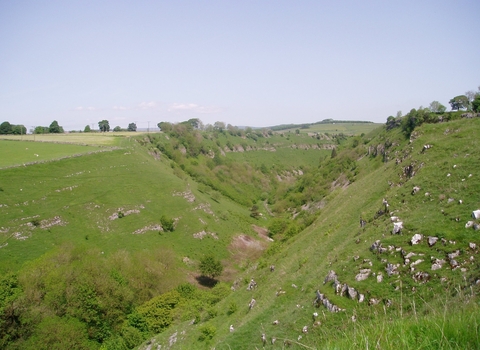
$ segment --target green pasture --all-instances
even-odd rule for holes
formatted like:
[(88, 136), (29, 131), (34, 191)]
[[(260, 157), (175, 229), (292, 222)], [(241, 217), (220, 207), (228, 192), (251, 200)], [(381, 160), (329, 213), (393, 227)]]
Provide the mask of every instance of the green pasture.
[(46, 142), (69, 143), (73, 143), (89, 145), (108, 146), (115, 146), (122, 142), (122, 139), (137, 136), (144, 133), (138, 132), (110, 132), (108, 133), (74, 133), (52, 134), (38, 134), (16, 135), (0, 135), (0, 140), (35, 141)]
[(37, 162), (43, 162), (52, 160), (86, 153), (99, 151), (107, 149), (96, 146), (74, 144), (43, 142), (17, 141), (9, 140), (0, 140), (0, 168), (27, 164)]
[(367, 134), (383, 124), (377, 123), (335, 123), (333, 124), (316, 124), (310, 125), (309, 129), (300, 129), (300, 133), (320, 133), (337, 134), (342, 133), (346, 135), (354, 135)]

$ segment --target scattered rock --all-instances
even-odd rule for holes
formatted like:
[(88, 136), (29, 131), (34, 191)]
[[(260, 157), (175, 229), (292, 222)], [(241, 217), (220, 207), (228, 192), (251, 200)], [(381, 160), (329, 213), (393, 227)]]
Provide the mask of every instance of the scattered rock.
[(394, 227), (393, 226), (392, 234), (400, 234), (403, 228), (403, 222), (397, 222), (393, 223)]
[(326, 277), (325, 276), (324, 283), (322, 284), (326, 284), (328, 282), (332, 281), (336, 281), (337, 279), (338, 278), (336, 273), (334, 272), (336, 271), (330, 270)]
[(455, 250), (457, 251), (447, 254), (449, 260), (452, 260), (456, 258), (460, 255), (460, 250)]
[(383, 280), (383, 275), (379, 273), (377, 276), (377, 283), (381, 283)]
[(348, 287), (347, 292), (347, 296), (351, 299), (353, 300), (357, 298), (357, 296), (358, 292), (352, 287)]
[(423, 235), (419, 234), (415, 234), (412, 238), (411, 240), (411, 244), (414, 245), (419, 244), (422, 239), (423, 239)]
[(441, 259), (439, 259), (432, 257), (432, 261), (433, 263), (431, 269), (433, 270), (437, 270), (442, 268), (444, 263), (445, 263), (445, 260)]
[(361, 269), (359, 274), (356, 275), (355, 280), (357, 281), (361, 281), (366, 280), (369, 276), (371, 272), (371, 270), (369, 269)]
[(475, 250), (477, 246), (475, 243), (470, 242), (469, 244), (469, 248), (473, 250)]
[(428, 273), (419, 271), (413, 275), (413, 279), (418, 283), (425, 283), (430, 279), (430, 275)]
[(421, 189), (420, 187), (416, 186), (414, 186), (411, 193), (413, 195), (417, 194)]
[(430, 236), (428, 238), (428, 243), (429, 247), (431, 247), (435, 245), (439, 238), (438, 237)]
[(387, 273), (388, 277), (389, 276), (396, 274), (395, 275), (399, 274), (398, 270), (399, 264), (395, 264), (388, 263), (385, 269)]
[(472, 218), (476, 220), (480, 219), (480, 209), (473, 211), (472, 214)]
[(451, 259), (450, 261), (450, 265), (452, 269), (455, 269), (459, 267), (460, 265), (455, 259)]

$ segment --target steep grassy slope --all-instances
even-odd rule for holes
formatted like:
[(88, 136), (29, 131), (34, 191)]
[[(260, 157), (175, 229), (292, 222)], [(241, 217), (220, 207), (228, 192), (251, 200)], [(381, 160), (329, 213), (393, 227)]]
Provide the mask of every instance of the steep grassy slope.
[[(465, 228), (474, 210), (480, 209), (480, 180), (478, 170), (480, 163), (480, 122), (479, 118), (471, 120), (464, 119), (445, 123), (423, 125), (415, 130), (410, 140), (405, 140), (399, 129), (379, 132), (364, 143), (357, 143), (353, 154), (363, 154), (356, 161), (349, 186), (333, 186), (333, 192), (324, 199), (324, 205), (315, 223), (286, 242), (275, 242), (260, 261), (249, 269), (234, 284), (235, 290), (198, 323), (180, 322), (141, 348), (154, 348), (158, 345), (173, 349), (211, 348), (222, 349), (287, 348), (309, 349), (320, 348), (416, 348), (435, 349), (439, 348), (472, 349), (480, 347), (480, 313), (478, 296), (480, 275), (479, 255), (480, 237), (473, 228)], [(313, 306), (317, 290), (343, 311), (330, 313), (323, 305)], [(404, 224), (400, 234), (392, 234), (394, 215)], [(330, 270), (335, 272), (339, 287), (337, 294), (332, 280), (324, 282)], [(252, 277), (258, 285), (252, 290), (246, 290)], [(418, 244), (411, 244), (414, 234), (422, 235)], [(345, 152), (352, 154), (352, 149), (346, 149), (338, 155), (343, 158)], [(438, 238), (435, 244), (428, 240), (429, 236)], [(341, 291), (344, 283), (353, 289)], [(253, 297), (256, 301), (255, 306), (248, 310)], [(360, 220), (365, 220), (365, 226), (361, 228)], [(362, 272), (366, 279), (358, 277)]]
[[(131, 251), (149, 249), (155, 245), (170, 246), (180, 255), (195, 259), (207, 250), (222, 246), (222, 258), (226, 257), (224, 249), (230, 242), (230, 238), (235, 232), (254, 233), (248, 223), (249, 211), (222, 199), (217, 202), (197, 191), (195, 183), (175, 176), (169, 164), (157, 160), (146, 152), (143, 147), (133, 145), (127, 148), (48, 163), (2, 170), (0, 200), (1, 206), (2, 247), (1, 268), (20, 266), (23, 262), (36, 258), (48, 250), (65, 242), (74, 242), (97, 248), (108, 254), (119, 249)], [(161, 226), (160, 219), (162, 215), (177, 220), (175, 233), (158, 234), (160, 229), (148, 227)], [(222, 239), (195, 240), (192, 235), (205, 229), (218, 233)], [(236, 218), (244, 216), (247, 220), (246, 224)], [(118, 213), (124, 214), (123, 218), (118, 218)], [(190, 244), (184, 244), (187, 239)]]

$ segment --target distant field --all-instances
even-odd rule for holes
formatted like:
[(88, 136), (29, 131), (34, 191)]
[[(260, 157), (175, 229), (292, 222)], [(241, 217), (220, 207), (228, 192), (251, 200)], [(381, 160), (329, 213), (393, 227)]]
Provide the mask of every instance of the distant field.
[(77, 154), (86, 153), (103, 149), (99, 146), (91, 146), (76, 144), (71, 144), (61, 143), (63, 144), (44, 142), (14, 141), (0, 140), (0, 168), (24, 164), (26, 163), (47, 161)]
[(359, 135), (363, 133), (366, 134), (382, 125), (381, 123), (336, 123), (334, 124), (318, 124), (310, 126), (310, 128), (306, 129), (300, 129), (300, 133), (314, 133), (312, 132), (321, 133), (325, 133), (334, 134), (343, 133), (349, 135)]
[(136, 136), (143, 133), (135, 132), (118, 132), (112, 133), (81, 133), (59, 134), (40, 134), (32, 135), (34, 134), (20, 135), (0, 135), (0, 139), (9, 140), (36, 141), (49, 142), (72, 143), (91, 145), (102, 145), (106, 146), (111, 145), (118, 145), (119, 139), (123, 139), (130, 136)]

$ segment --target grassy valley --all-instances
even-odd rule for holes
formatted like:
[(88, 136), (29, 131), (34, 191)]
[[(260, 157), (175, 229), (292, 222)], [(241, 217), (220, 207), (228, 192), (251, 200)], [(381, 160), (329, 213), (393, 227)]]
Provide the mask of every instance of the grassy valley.
[[(240, 130), (234, 127), (199, 130), (187, 122), (164, 126), (163, 132), (127, 137), (103, 137), (101, 142), (82, 142), (86, 145), (1, 140), (0, 147), (13, 154), (0, 170), (0, 270), (2, 274), (0, 297), (0, 347), (12, 349), (51, 348), (155, 349), (160, 348), (182, 349), (323, 348), (477, 348), (480, 331), (478, 237), (472, 211), (480, 209), (478, 177), (480, 118), (460, 118), (459, 112), (448, 121), (418, 125), (411, 130), (394, 123), (367, 129), (337, 124), (311, 125), (309, 129), (271, 130)], [(199, 273), (199, 262), (208, 254), (222, 262), (223, 273), (213, 279)], [(401, 234), (391, 234), (395, 223), (402, 222)], [(335, 305), (340, 312), (329, 312), (327, 305)], [(257, 285), (246, 290), (253, 278)], [(417, 233), (418, 245), (410, 242)]]

